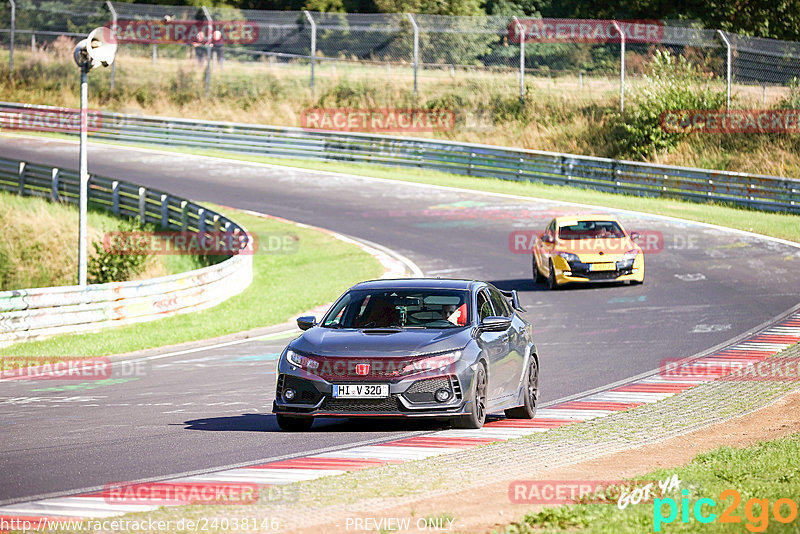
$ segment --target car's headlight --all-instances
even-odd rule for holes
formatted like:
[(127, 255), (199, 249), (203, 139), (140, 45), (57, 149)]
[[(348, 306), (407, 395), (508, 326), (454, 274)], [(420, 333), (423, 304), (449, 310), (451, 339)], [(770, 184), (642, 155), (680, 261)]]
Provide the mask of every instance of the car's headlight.
[(580, 259), (578, 255), (570, 253), (564, 252), (559, 252), (558, 255), (563, 259), (569, 263), (571, 264), (574, 263), (579, 263)]
[(623, 255), (623, 259), (628, 260), (635, 260), (639, 252), (640, 251), (636, 249), (632, 249), (628, 251)]
[(308, 357), (300, 354), (290, 349), (287, 349), (286, 354), (286, 358), (288, 362), (292, 364), (301, 368), (306, 369), (313, 370), (319, 368), (319, 362)]
[(410, 362), (403, 366), (401, 370), (401, 374), (407, 374), (425, 371), (438, 371), (453, 364), (459, 360), (462, 355), (462, 350), (433, 355), (425, 358), (421, 358)]
[(640, 251), (636, 249), (631, 249), (623, 254), (621, 262), (624, 266), (632, 266), (634, 262)]

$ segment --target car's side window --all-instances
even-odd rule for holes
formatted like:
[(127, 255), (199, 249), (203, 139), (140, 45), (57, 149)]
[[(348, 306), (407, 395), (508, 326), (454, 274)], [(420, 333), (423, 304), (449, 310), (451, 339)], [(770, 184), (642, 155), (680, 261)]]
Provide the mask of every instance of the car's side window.
[(497, 314), (503, 316), (507, 317), (511, 317), (512, 313), (507, 301), (502, 294), (498, 291), (492, 288), (490, 288), (491, 299)]
[(485, 318), (494, 315), (490, 299), (487, 294), (485, 290), (481, 290), (477, 296), (477, 307), (479, 315), (479, 322)]

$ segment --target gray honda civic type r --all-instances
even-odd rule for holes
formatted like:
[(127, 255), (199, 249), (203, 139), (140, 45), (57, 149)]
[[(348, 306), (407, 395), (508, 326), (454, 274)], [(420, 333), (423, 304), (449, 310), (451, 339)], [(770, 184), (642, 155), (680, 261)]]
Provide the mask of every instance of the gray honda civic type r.
[(462, 428), (481, 428), (488, 413), (504, 410), (507, 417), (529, 419), (535, 416), (538, 397), (539, 363), (529, 323), (520, 316), (521, 309), (515, 291), (503, 292), (486, 282), (442, 279), (400, 279), (362, 282), (350, 288), (339, 298), (319, 322), (313, 317), (301, 317), (296, 321), (304, 333), (288, 344), (278, 360), (276, 393), (273, 408), (279, 427), (289, 431), (309, 430), (315, 417), (425, 417), (449, 420), (455, 426)]

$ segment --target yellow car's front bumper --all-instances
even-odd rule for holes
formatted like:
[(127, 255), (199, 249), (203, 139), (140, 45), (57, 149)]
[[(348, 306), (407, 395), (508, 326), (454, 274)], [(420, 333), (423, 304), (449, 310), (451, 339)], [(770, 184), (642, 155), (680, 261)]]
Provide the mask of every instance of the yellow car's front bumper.
[[(586, 271), (584, 266), (592, 264), (580, 264), (582, 269), (573, 269), (568, 262), (559, 256), (553, 257), (554, 277), (557, 285), (561, 285), (572, 282), (581, 283), (596, 283), (623, 282), (627, 281), (641, 283), (644, 281), (645, 270), (643, 253), (639, 252), (631, 268), (592, 272)], [(618, 263), (610, 260), (602, 263)]]

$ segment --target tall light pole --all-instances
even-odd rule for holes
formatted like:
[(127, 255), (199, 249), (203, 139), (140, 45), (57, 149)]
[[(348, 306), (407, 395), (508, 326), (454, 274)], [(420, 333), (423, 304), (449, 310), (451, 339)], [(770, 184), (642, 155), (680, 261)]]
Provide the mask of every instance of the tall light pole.
[(10, 49), (9, 62), (9, 71), (13, 71), (14, 48), (15, 36), (15, 0), (9, 0), (11, 12), (10, 13)]
[(73, 53), (74, 60), (81, 70), (81, 82), (80, 93), (81, 99), (80, 122), (79, 175), (80, 190), (79, 203), (79, 285), (83, 286), (87, 285), (87, 238), (88, 176), (87, 151), (88, 112), (88, 89), (87, 76), (89, 71), (93, 68), (101, 65), (106, 67), (113, 63), (117, 47), (115, 36), (110, 28), (100, 27), (89, 33), (88, 37), (77, 44)]

